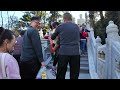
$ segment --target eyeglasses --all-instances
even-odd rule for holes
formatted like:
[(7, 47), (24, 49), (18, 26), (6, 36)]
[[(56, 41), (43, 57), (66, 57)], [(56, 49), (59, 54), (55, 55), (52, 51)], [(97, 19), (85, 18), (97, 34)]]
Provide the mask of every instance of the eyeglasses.
[(40, 24), (40, 22), (35, 22), (36, 24)]

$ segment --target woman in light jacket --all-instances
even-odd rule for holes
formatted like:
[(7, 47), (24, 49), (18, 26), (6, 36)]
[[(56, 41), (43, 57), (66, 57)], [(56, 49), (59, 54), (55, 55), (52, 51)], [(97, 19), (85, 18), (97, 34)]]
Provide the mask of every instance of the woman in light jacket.
[(5, 72), (7, 79), (21, 79), (20, 75), (19, 68), (18, 64), (15, 58), (11, 55), (8, 53), (12, 51), (15, 44), (16, 40), (15, 36), (12, 31), (5, 29), (1, 27), (0, 28), (0, 79), (3, 79), (2, 66), (1, 62), (2, 58), (2, 57), (5, 53), (5, 58), (4, 59), (5, 65), (4, 63), (5, 67)]

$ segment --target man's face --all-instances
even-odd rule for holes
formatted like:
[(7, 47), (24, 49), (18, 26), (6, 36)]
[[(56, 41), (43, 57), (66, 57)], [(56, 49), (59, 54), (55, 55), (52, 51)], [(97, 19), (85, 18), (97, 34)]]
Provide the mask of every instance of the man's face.
[(33, 20), (31, 23), (33, 27), (37, 29), (40, 28), (40, 21), (36, 20)]

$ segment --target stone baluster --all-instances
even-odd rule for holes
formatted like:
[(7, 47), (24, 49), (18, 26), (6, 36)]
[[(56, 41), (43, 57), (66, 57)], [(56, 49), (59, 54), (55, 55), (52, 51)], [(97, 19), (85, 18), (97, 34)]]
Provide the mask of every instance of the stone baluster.
[(102, 42), (100, 37), (98, 36), (97, 35), (96, 41), (96, 45), (97, 47), (102, 45), (101, 42)]
[(95, 56), (96, 60), (96, 64), (95, 62), (96, 68), (96, 73), (97, 71), (97, 62), (99, 54), (98, 53), (98, 47), (102, 45), (101, 42), (101, 38), (98, 36), (97, 35), (96, 42), (96, 49), (95, 47), (96, 53), (96, 58)]
[(112, 50), (111, 52), (112, 43), (119, 40), (118, 29), (117, 25), (115, 25), (113, 21), (109, 21), (109, 24), (106, 28), (107, 37), (106, 42), (106, 50), (107, 48), (106, 53), (107, 51), (106, 56), (106, 70), (105, 68), (106, 72), (106, 77), (107, 79), (111, 79), (112, 77), (112, 65), (113, 63), (111, 55)]

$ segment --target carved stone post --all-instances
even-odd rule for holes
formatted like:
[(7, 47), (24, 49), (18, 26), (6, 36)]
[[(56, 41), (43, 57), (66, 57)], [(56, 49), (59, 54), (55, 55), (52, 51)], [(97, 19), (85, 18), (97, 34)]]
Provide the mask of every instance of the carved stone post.
[(109, 24), (106, 28), (107, 37), (106, 42), (106, 50), (107, 48), (106, 53), (106, 70), (107, 74), (106, 72), (106, 78), (111, 79), (112, 77), (112, 66), (113, 62), (111, 58), (111, 54), (112, 50), (111, 52), (112, 43), (115, 41), (118, 41), (119, 40), (118, 29), (117, 25), (115, 25), (113, 21), (109, 21)]

